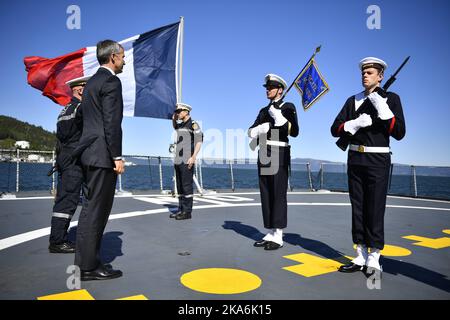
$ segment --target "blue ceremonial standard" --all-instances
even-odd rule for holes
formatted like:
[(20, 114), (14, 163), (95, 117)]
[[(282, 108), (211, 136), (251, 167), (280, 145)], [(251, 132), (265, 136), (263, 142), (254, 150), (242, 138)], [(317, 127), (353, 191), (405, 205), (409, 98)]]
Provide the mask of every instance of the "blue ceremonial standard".
[(294, 83), (296, 88), (299, 92), (302, 98), (302, 104), (305, 111), (314, 103), (324, 94), (329, 91), (329, 87), (319, 70), (316, 64), (314, 59), (311, 59), (297, 78)]

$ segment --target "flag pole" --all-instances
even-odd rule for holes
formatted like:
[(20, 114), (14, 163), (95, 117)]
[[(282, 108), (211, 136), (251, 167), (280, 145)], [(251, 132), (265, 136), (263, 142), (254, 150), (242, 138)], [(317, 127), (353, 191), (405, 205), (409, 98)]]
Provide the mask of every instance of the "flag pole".
[(315, 51), (311, 57), (307, 62), (304, 67), (303, 67), (299, 73), (294, 79), (290, 86), (288, 88), (283, 94), (282, 99), (284, 99), (284, 98), (292, 87), (297, 79), (309, 63), (310, 61), (314, 59), (315, 56), (319, 51), (320, 53), (321, 45), (317, 46), (319, 47), (316, 47)]
[(183, 47), (184, 27), (184, 18), (182, 15), (180, 18), (180, 24), (179, 47), (179, 70), (178, 87), (177, 102), (182, 102), (182, 80), (183, 60)]

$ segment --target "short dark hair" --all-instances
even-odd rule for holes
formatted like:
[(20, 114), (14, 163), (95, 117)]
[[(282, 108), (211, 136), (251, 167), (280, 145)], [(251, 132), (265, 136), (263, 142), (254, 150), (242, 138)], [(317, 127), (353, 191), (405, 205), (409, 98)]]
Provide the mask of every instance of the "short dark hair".
[(109, 61), (111, 54), (118, 53), (119, 53), (122, 48), (123, 50), (123, 48), (118, 42), (111, 40), (102, 40), (104, 41), (99, 41), (97, 44), (97, 48), (96, 52), (97, 56), (97, 59), (100, 65), (107, 64)]
[(377, 63), (372, 63), (370, 64), (365, 65), (362, 67), (362, 71), (363, 71), (367, 68), (376, 68), (374, 69), (378, 70), (378, 74), (383, 74), (384, 76), (384, 69), (382, 65)]

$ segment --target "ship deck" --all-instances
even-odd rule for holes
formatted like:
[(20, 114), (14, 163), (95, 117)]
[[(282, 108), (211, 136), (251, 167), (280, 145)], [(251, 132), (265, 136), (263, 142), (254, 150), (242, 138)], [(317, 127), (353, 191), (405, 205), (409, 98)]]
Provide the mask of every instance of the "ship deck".
[[(41, 194), (18, 194), (16, 199), (0, 199), (0, 300), (69, 299), (85, 299), (108, 300), (124, 298), (158, 300), (229, 300), (372, 299), (450, 299), (450, 202), (442, 201), (388, 196), (385, 220), (385, 233), (386, 245), (381, 261), (384, 271), (381, 279), (369, 278), (362, 273), (344, 274), (336, 271), (340, 265), (347, 262), (354, 254), (351, 235), (351, 209), (348, 193), (296, 191), (288, 193), (288, 226), (284, 231), (284, 247), (271, 251), (253, 247), (253, 242), (262, 238), (267, 231), (263, 228), (259, 194), (256, 190), (244, 190), (233, 192), (225, 191), (194, 197), (193, 219), (177, 221), (169, 218), (170, 211), (176, 208), (177, 198), (145, 191), (116, 197), (111, 215), (104, 234), (101, 251), (102, 260), (123, 271), (123, 277), (111, 280), (82, 282), (79, 288), (67, 272), (74, 260), (74, 254), (52, 254), (48, 252), (48, 239), (53, 197)], [(70, 239), (74, 242), (80, 206), (71, 224)]]

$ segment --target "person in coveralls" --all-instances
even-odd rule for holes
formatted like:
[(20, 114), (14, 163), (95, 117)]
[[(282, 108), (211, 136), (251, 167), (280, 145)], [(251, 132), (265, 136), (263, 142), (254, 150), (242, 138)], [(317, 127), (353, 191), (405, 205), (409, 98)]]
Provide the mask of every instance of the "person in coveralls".
[(177, 220), (191, 219), (192, 215), (193, 197), (193, 182), (194, 166), (203, 141), (203, 134), (197, 122), (192, 119), (190, 115), (192, 108), (190, 105), (183, 103), (178, 103), (172, 118), (173, 127), (176, 131), (177, 137), (175, 160), (175, 167), (177, 190), (179, 198), (179, 207), (177, 212), (170, 214), (170, 218), (174, 218)]
[(82, 113), (80, 108), (84, 87), (90, 76), (86, 76), (70, 80), (66, 84), (70, 86), (73, 96), (69, 104), (66, 105), (59, 115), (57, 121), (57, 128), (56, 135), (57, 139), (56, 156), (56, 166), (58, 174), (58, 179), (56, 195), (52, 213), (49, 251), (52, 253), (75, 253), (75, 245), (68, 241), (68, 230), (71, 219), (75, 212), (80, 198), (80, 192), (83, 180), (83, 174), (81, 165), (78, 159), (72, 158), (72, 153), (76, 146), (81, 136), (83, 123), (82, 122)]

